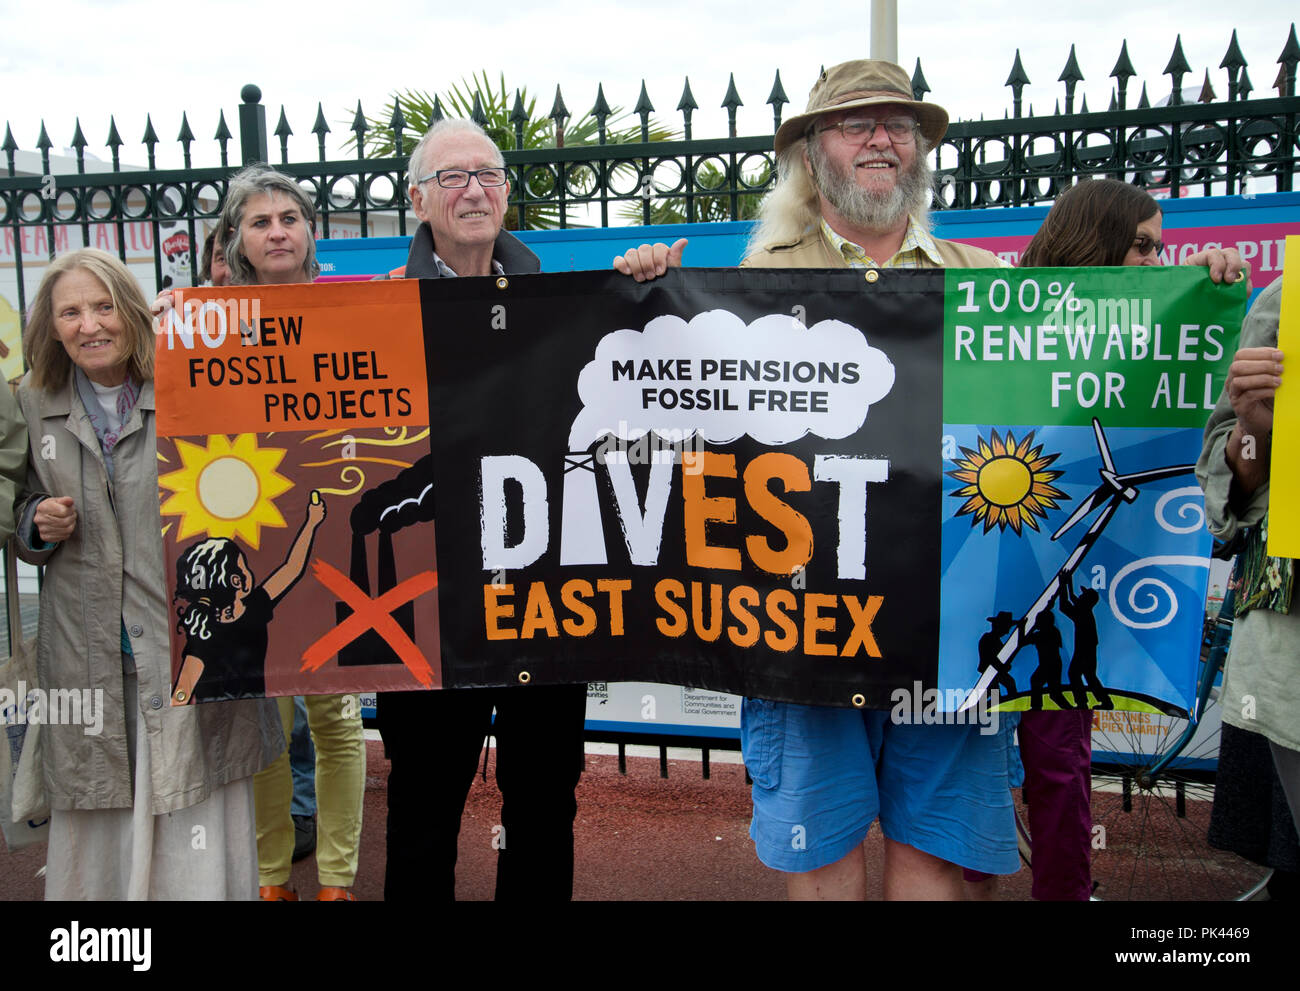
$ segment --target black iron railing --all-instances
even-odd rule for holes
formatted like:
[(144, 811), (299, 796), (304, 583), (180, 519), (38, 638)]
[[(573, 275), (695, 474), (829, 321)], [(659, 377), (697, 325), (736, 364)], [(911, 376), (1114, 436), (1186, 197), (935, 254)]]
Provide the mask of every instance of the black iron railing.
[[(1172, 88), (1165, 106), (1150, 107), (1144, 83), (1136, 108), (1127, 108), (1132, 69), (1125, 44), (1110, 76), (1116, 80), (1108, 111), (1074, 110), (1076, 87), (1083, 78), (1072, 49), (1063, 72), (1064, 108), (1042, 117), (1023, 113), (1023, 91), (1029, 82), (1018, 53), (1006, 85), (1013, 90), (1012, 113), (1001, 120), (955, 121), (935, 153), (936, 209), (1026, 205), (1048, 201), (1080, 175), (1108, 175), (1178, 196), (1188, 186), (1203, 194), (1292, 190), (1299, 156), (1295, 78), (1300, 50), (1293, 25), (1278, 62), (1275, 97), (1250, 99), (1253, 89), (1234, 33), (1220, 68), (1226, 70), (1228, 99), (1217, 100), (1208, 72), (1195, 101), (1183, 102), (1182, 78), (1190, 72), (1179, 41), (1166, 69)], [(409, 229), (405, 153), (419, 135), (395, 101), (382, 123), (358, 110), (350, 127), (355, 158), (328, 159), (326, 145), (330, 129), (319, 106), (314, 126), (317, 160), (289, 162), (289, 138), (293, 132), (283, 112), (269, 133), (261, 91), (246, 85), (238, 113), (238, 164), (230, 161), (232, 135), (222, 113), (215, 136), (220, 166), (191, 167), (194, 135), (184, 114), (178, 136), (184, 167), (157, 169), (158, 136), (149, 117), (143, 139), (146, 168), (122, 166), (123, 142), (113, 119), (106, 138), (112, 165), (105, 171), (86, 170), (87, 141), (78, 121), (72, 139), (75, 173), (51, 174), (51, 142), (43, 124), (37, 143), (40, 169), (17, 169), (18, 146), (7, 126), (3, 144), (8, 174), (0, 178), (0, 232), (13, 241), (19, 309), (25, 308), (21, 239), (31, 233), (48, 253), (92, 242), (92, 227), (126, 259), (128, 225), (145, 224), (151, 233), (157, 284), (164, 285), (163, 260), (182, 250), (196, 271), (200, 243), (223, 201), (228, 177), (241, 163), (272, 160), (270, 141), (274, 139), (278, 168), (298, 178), (318, 202), (322, 238), (343, 218), (367, 237), (379, 217), (394, 234)], [(720, 106), (727, 112), (727, 138), (693, 138), (696, 103), (688, 79), (676, 108), (682, 119), (678, 135), (651, 141), (653, 107), (643, 85), (631, 115), (640, 125), (613, 133), (603, 86), (598, 92), (588, 144), (565, 143), (569, 114), (559, 90), (549, 115), (547, 147), (526, 147), (538, 134), (518, 98), (499, 136), (511, 174), (510, 227), (746, 219), (773, 180), (772, 134), (738, 136), (737, 111), (743, 104), (732, 79)], [(778, 73), (768, 98), (775, 132), (788, 101)], [(918, 99), (930, 90), (918, 62), (911, 82)], [(477, 93), (469, 116), (488, 124)], [(366, 157), (373, 147), (388, 148), (389, 157)], [(432, 119), (443, 112), (435, 99)]]

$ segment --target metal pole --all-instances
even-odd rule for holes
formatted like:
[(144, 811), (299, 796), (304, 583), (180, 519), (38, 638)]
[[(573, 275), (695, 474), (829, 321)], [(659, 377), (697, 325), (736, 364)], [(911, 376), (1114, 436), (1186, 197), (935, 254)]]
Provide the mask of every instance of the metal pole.
[(898, 23), (897, 0), (872, 0), (871, 5), (870, 34), (870, 58), (884, 60), (897, 63), (898, 59), (897, 32)]

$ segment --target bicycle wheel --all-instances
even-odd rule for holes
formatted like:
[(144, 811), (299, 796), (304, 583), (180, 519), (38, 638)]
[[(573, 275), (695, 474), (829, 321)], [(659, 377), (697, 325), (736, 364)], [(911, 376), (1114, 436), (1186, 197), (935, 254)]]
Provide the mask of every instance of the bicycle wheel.
[(1188, 720), (1144, 713), (1094, 712), (1092, 803), (1094, 842), (1092, 869), (1096, 897), (1111, 900), (1245, 900), (1258, 896), (1272, 872), (1233, 853), (1210, 847), (1207, 836), (1214, 795), (1220, 728), (1217, 690), (1213, 691), (1191, 741), (1154, 777), (1150, 771), (1180, 739)]

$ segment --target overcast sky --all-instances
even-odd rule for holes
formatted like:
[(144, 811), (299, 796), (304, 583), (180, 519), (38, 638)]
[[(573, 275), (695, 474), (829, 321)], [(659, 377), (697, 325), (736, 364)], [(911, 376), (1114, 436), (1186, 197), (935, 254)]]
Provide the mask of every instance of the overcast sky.
[[(124, 161), (143, 165), (146, 112), (161, 138), (159, 165), (180, 165), (176, 136), (185, 110), (196, 137), (195, 164), (216, 164), (214, 134), (220, 109), (236, 135), (240, 88), (249, 81), (260, 85), (272, 130), (283, 103), (293, 131), (291, 161), (316, 157), (311, 127), (319, 100), (333, 131), (330, 157), (338, 157), (356, 103), (377, 114), (393, 90), (412, 88), (439, 91), (481, 69), (537, 96), (539, 107), (549, 111), (557, 83), (575, 117), (591, 107), (600, 81), (611, 104), (634, 105), (643, 77), (660, 119), (680, 127), (676, 106), (688, 74), (697, 104), (695, 136), (725, 134), (726, 116), (720, 105), (732, 71), (743, 102), (740, 134), (771, 133), (773, 118), (765, 102), (777, 68), (793, 107), (801, 109), (819, 67), (868, 54), (870, 4), (793, 4), (786, 0), (751, 0), (743, 5), (662, 0), (652, 5), (577, 5), (518, 0), (438, 5), (400, 1), (374, 4), (329, 0), (292, 4), (229, 0), (201, 8), (152, 0), (66, 0), (56, 5), (4, 0), (5, 45), (0, 50), (0, 112), (21, 148), (33, 151), (43, 118), (57, 150), (70, 142), (78, 115), (93, 153), (104, 156), (110, 113), (125, 140)], [(1050, 12), (1047, 4), (900, 0), (899, 61), (910, 71), (919, 55), (934, 99), (955, 117), (1000, 116), (1011, 104), (1005, 83), (1017, 46), (1032, 84), (1025, 96), (1043, 113), (1064, 93), (1058, 78), (1074, 42), (1090, 109), (1106, 109), (1113, 80), (1107, 78), (1125, 38), (1138, 75), (1132, 99), (1146, 79), (1153, 103), (1168, 94), (1169, 78), (1160, 76), (1179, 32), (1192, 72), (1183, 85), (1199, 85), (1207, 67), (1218, 95), (1226, 97), (1226, 72), (1218, 67), (1235, 27), (1258, 96), (1268, 95), (1296, 8), (1294, 0), (1140, 2), (1077, 6), (1074, 13)]]

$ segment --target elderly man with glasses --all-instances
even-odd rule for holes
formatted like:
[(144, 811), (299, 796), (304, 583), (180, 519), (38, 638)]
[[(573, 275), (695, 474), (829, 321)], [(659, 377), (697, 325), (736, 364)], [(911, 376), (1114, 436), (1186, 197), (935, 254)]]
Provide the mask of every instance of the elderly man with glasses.
[[(388, 789), (386, 900), (453, 899), (458, 837), (464, 806), (487, 734), (496, 737), (496, 779), (503, 798), (500, 828), (482, 830), (480, 840), (499, 849), (496, 894), (498, 900), (565, 900), (572, 896), (574, 793), (582, 769), (586, 684), (573, 684), (378, 694), (377, 719), (391, 765)], [(445, 120), (433, 126), (413, 150), (409, 165), (411, 204), (421, 223), (413, 237), (407, 263), (389, 277), (442, 278), (537, 272), (541, 266), (535, 254), (502, 227), (510, 189), (502, 153), (478, 125), (465, 120)]]
[[(982, 735), (976, 725), (911, 725), (891, 723), (888, 712), (806, 706), (746, 698), (742, 711), (742, 748), (753, 785), (754, 813), (750, 831), (762, 863), (785, 873), (790, 898), (861, 899), (867, 894), (863, 838), (878, 817), (885, 838), (883, 888), (886, 899), (964, 899), (963, 868), (992, 875), (1015, 872), (1018, 864), (1004, 734)], [(942, 107), (915, 99), (908, 75), (899, 66), (880, 60), (856, 60), (825, 69), (811, 91), (806, 111), (783, 122), (775, 136), (778, 181), (765, 199), (742, 266), (770, 268), (899, 268), (992, 267), (1006, 264), (986, 250), (932, 237), (926, 215), (933, 174), (926, 158), (947, 132), (948, 114)], [(644, 282), (681, 263), (684, 238), (673, 245), (645, 244), (613, 260), (616, 269)], [(1242, 266), (1236, 251), (1201, 253), (1196, 263), (1210, 265), (1212, 277), (1232, 281)]]

